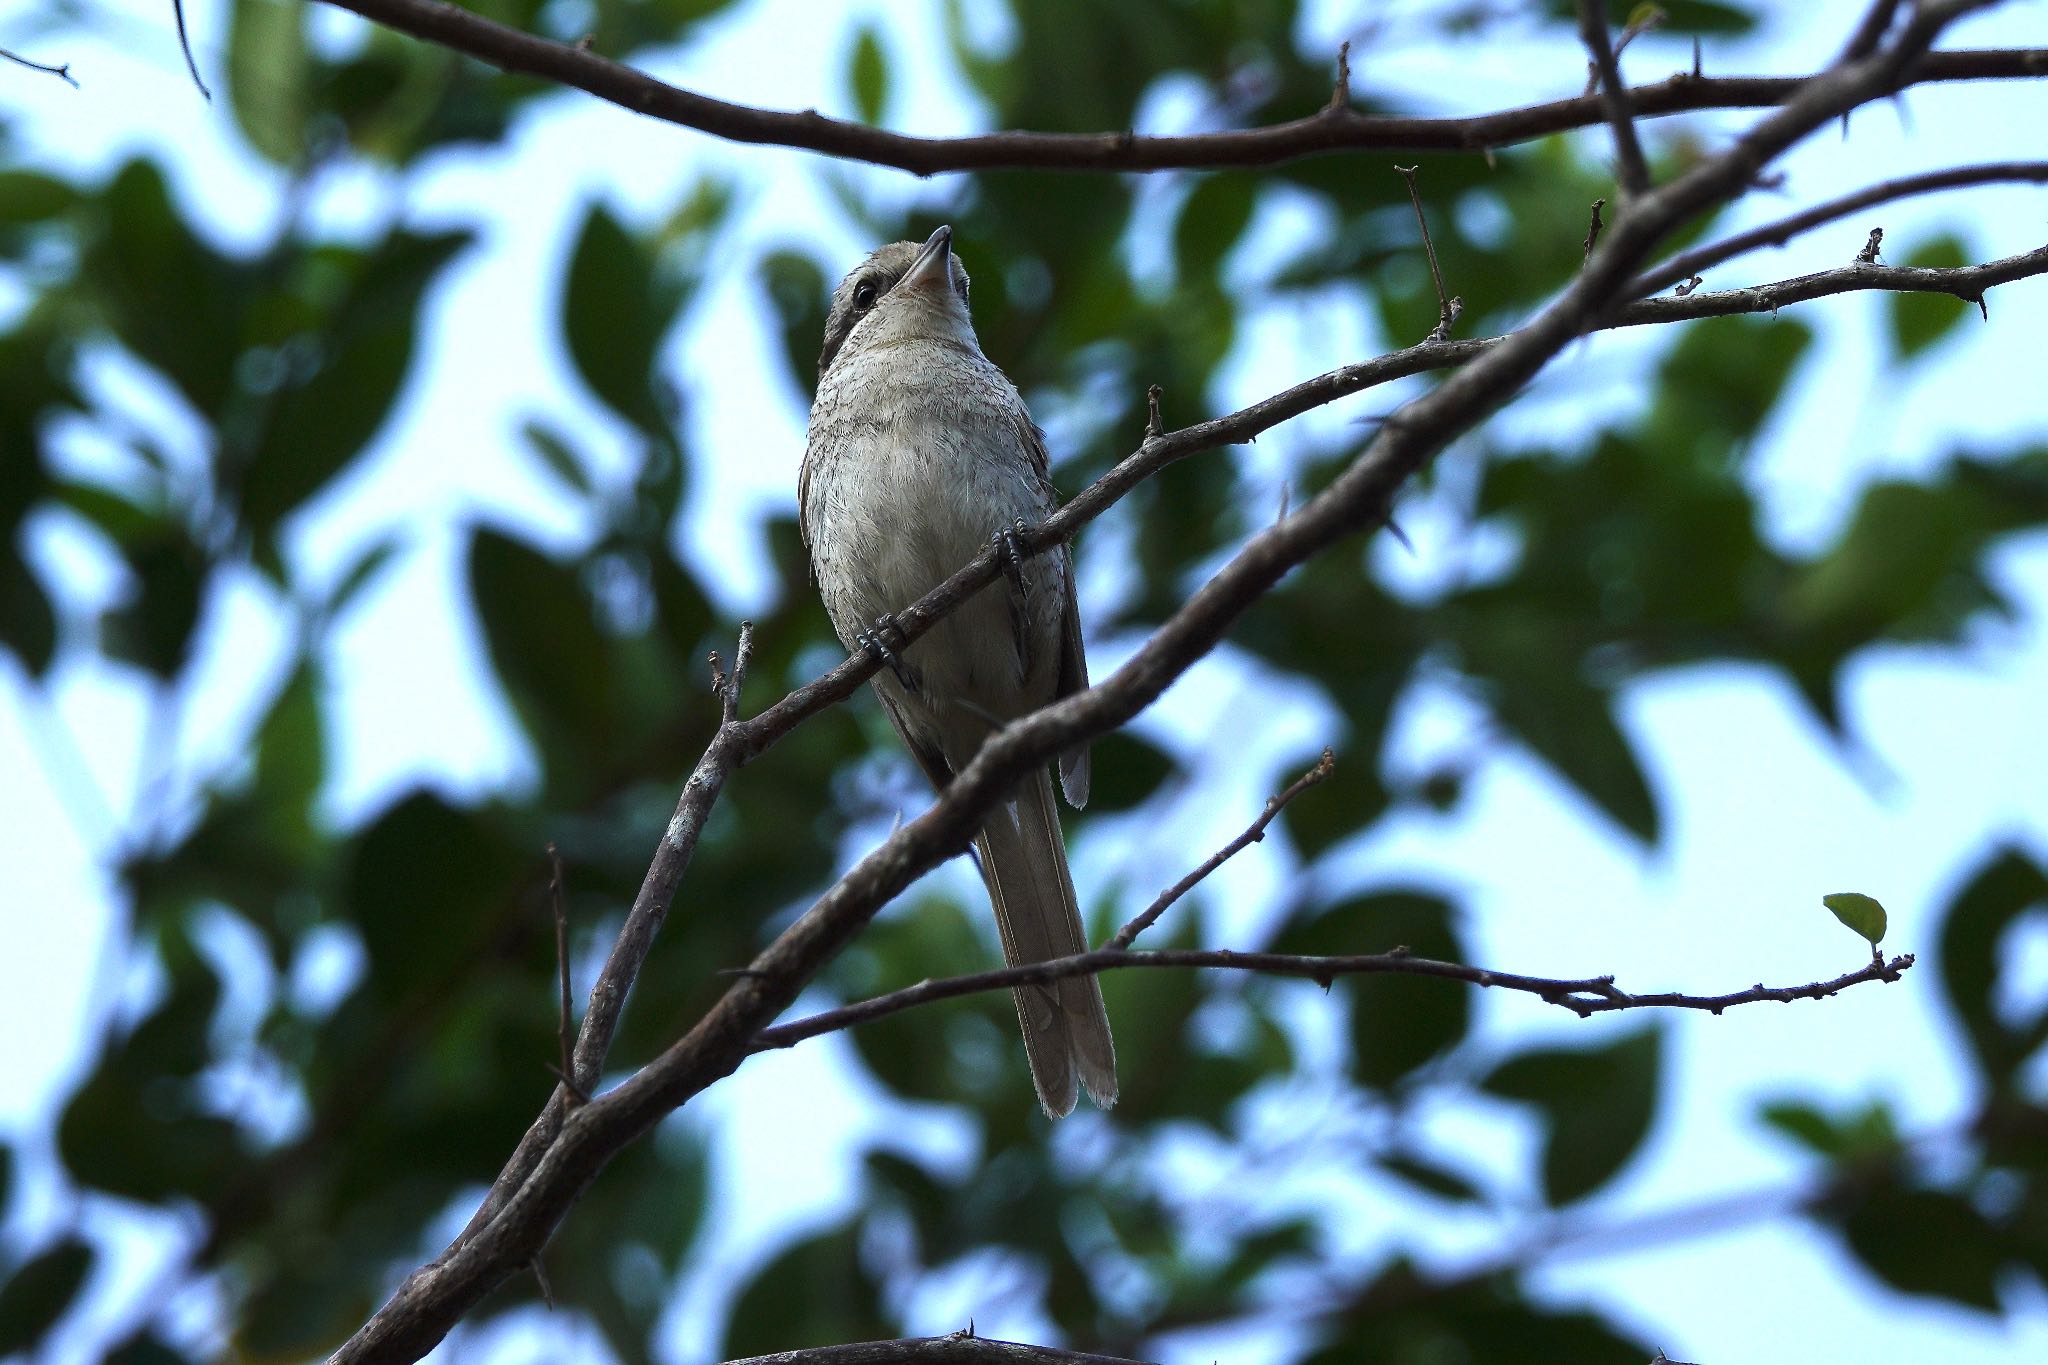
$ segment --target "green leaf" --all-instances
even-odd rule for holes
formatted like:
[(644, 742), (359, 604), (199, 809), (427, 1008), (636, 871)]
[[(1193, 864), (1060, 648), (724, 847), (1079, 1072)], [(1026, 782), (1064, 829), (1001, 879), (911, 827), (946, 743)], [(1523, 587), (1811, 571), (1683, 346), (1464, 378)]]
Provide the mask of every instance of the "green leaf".
[(0, 546), (0, 643), (15, 654), (29, 675), (40, 678), (54, 659), (57, 640), (57, 624), (54, 610), (36, 575), (11, 544)]
[[(1364, 1085), (1389, 1088), (1463, 1040), (1470, 1023), (1471, 992), (1446, 988), (1447, 982), (1395, 974), (1367, 974), (1348, 979), (1342, 987), (1350, 1002), (1351, 1072)], [(1267, 947), (1267, 951), (1316, 955), (1371, 953), (1406, 947), (1414, 957), (1456, 962), (1464, 960), (1463, 946), (1453, 924), (1453, 907), (1440, 898), (1420, 892), (1394, 891), (1356, 897), (1304, 919), (1290, 921)]]
[(886, 108), (889, 90), (889, 75), (886, 57), (876, 32), (871, 26), (863, 25), (857, 34), (849, 64), (849, 80), (855, 99), (855, 106), (861, 121), (871, 125), (879, 123)]
[(30, 1352), (68, 1309), (92, 1268), (95, 1254), (91, 1246), (73, 1236), (59, 1241), (18, 1267), (0, 1288), (0, 1357)]
[(322, 607), (329, 616), (337, 616), (346, 610), (355, 600), (382, 572), (405, 546), (404, 537), (394, 532), (377, 537), (361, 549), (349, 566), (339, 574)]
[(122, 167), (97, 201), (98, 225), (86, 250), (80, 277), (103, 308), (120, 342), (170, 379), (202, 416), (218, 417), (234, 382), (234, 367), (243, 350), (244, 311), (252, 288), (249, 269), (214, 252), (174, 209), (162, 173), (153, 165), (138, 160)]
[(283, 165), (297, 165), (306, 154), (308, 52), (305, 37), (306, 9), (294, 0), (235, 0), (228, 41), (227, 82), (230, 107), (243, 134), (261, 155)]
[(555, 425), (541, 418), (530, 417), (521, 423), (521, 434), (542, 464), (570, 491), (587, 500), (593, 491), (589, 477), (569, 441)]
[(1935, 1190), (1899, 1190), (1887, 1186), (1877, 1190), (1848, 1216), (1843, 1229), (1850, 1248), (1876, 1276), (1902, 1292), (1944, 1299), (1995, 1314), (2000, 1308), (1996, 1285), (2004, 1263), (2001, 1233), (1972, 1205), (1957, 1195)]
[(2031, 1018), (2004, 1018), (1996, 1004), (2004, 993), (2001, 982), (2009, 966), (2008, 938), (2019, 925), (2048, 913), (2048, 870), (2019, 849), (2005, 848), (1991, 855), (1949, 904), (1943, 918), (1939, 967), (1944, 993), (1987, 1077), (1999, 1087), (2030, 1058), (2048, 1027), (2048, 1005), (2042, 1005)]
[(572, 361), (586, 385), (607, 406), (648, 434), (666, 434), (668, 424), (653, 387), (660, 344), (673, 320), (675, 292), (660, 285), (651, 253), (601, 204), (590, 205), (571, 257), (562, 304), (561, 323)]
[(1800, 1100), (1777, 1100), (1760, 1105), (1757, 1115), (1768, 1125), (1813, 1152), (1833, 1160), (1865, 1160), (1899, 1150), (1899, 1132), (1890, 1107), (1881, 1100), (1872, 1100), (1853, 1114), (1836, 1118)]
[(78, 200), (78, 192), (66, 182), (38, 172), (16, 169), (0, 170), (0, 226), (13, 226), (46, 221), (68, 211)]
[(308, 359), (288, 367), (288, 380), (274, 393), (261, 430), (252, 443), (241, 489), (243, 518), (259, 536), (267, 536), (282, 518), (328, 484), (368, 444), (385, 422), (410, 368), (423, 297), (449, 263), (474, 237), (467, 231), (423, 236), (398, 232), (361, 260), (333, 263), (354, 273), (343, 293), (317, 330), (291, 342)]
[[(1885, 296), (1894, 353), (1901, 359), (1912, 359), (1941, 341), (1969, 316), (1977, 312), (1975, 304), (1943, 294), (1915, 292), (1887, 292)], [(1967, 246), (1956, 236), (1946, 234), (1921, 243), (1895, 264), (1912, 267), (1953, 269), (1970, 263)]]
[(470, 584), (495, 669), (550, 764), (602, 749), (619, 719), (608, 680), (609, 643), (596, 618), (594, 604), (577, 571), (521, 541), (487, 528), (474, 532), (469, 560)]
[(1552, 1206), (1562, 1206), (1586, 1197), (1619, 1174), (1647, 1138), (1654, 1120), (1661, 1072), (1661, 1033), (1646, 1027), (1606, 1047), (1585, 1050), (1535, 1049), (1506, 1060), (1481, 1082), (1481, 1088), (1495, 1096), (1539, 1107), (1547, 1122), (1542, 1161), (1544, 1195)]
[(720, 1359), (893, 1336), (894, 1328), (883, 1313), (878, 1283), (862, 1266), (858, 1223), (849, 1223), (811, 1235), (783, 1250), (757, 1272), (734, 1301), (720, 1352)]
[(1183, 205), (1175, 227), (1174, 246), (1179, 276), (1183, 281), (1210, 289), (1221, 288), (1220, 272), (1223, 258), (1244, 234), (1257, 201), (1258, 178), (1244, 173), (1222, 172), (1206, 176), (1196, 184)]
[(483, 950), (501, 926), (515, 922), (516, 889), (536, 876), (538, 849), (523, 854), (479, 813), (452, 807), (435, 795), (416, 792), (384, 812), (357, 841), (344, 887), (348, 918), (360, 932), (371, 963), (366, 985), (382, 999), (401, 999), (420, 984), (450, 977), (465, 955)]
[(1867, 940), (1875, 950), (1882, 941), (1887, 927), (1886, 911), (1877, 900), (1861, 893), (1843, 892), (1823, 896), (1823, 903), (1841, 923)]
[(1485, 1192), (1467, 1176), (1419, 1152), (1381, 1154), (1375, 1160), (1378, 1166), (1407, 1184), (1435, 1197), (1449, 1202), (1483, 1204), (1488, 1202)]
[(1171, 754), (1128, 730), (1119, 730), (1091, 744), (1091, 768), (1094, 779), (1089, 798), (1090, 813), (1114, 812), (1131, 809), (1151, 797), (1178, 768)]

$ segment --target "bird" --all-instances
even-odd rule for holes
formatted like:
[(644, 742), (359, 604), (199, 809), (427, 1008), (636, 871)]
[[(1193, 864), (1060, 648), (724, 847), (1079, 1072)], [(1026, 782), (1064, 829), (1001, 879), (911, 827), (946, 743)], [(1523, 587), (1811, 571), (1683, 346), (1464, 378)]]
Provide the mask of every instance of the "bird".
[[(798, 490), (801, 535), (828, 615), (848, 651), (871, 650), (886, 664), (872, 679), (883, 709), (916, 763), (940, 793), (1002, 725), (1088, 685), (1072, 562), (1064, 544), (1026, 559), (1015, 533), (1057, 507), (1045, 442), (1015, 385), (982, 352), (969, 312), (969, 276), (952, 249), (952, 229), (941, 225), (924, 242), (900, 241), (877, 248), (843, 278), (831, 295)], [(1084, 952), (1088, 946), (1064, 846), (1050, 772), (1043, 764), (991, 811), (972, 842), (1009, 965), (1016, 966)], [(1032, 1078), (1043, 1111), (1055, 1120), (1072, 1112), (1080, 1088), (1105, 1110), (1118, 1096), (1114, 1046), (1098, 980), (1085, 974), (1012, 990)], [(994, 542), (1005, 576), (961, 604), (915, 642), (904, 644), (893, 617)], [(1057, 757), (1061, 786), (1073, 807), (1086, 805), (1091, 768), (1085, 743)]]

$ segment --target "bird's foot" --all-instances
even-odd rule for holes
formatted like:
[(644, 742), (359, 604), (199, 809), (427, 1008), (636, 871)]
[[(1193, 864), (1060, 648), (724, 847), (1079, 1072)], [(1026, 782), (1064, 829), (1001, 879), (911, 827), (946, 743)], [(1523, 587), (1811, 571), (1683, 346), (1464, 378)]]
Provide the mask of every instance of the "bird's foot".
[[(916, 669), (905, 662), (897, 651), (901, 647), (905, 647), (903, 631), (893, 614), (885, 613), (877, 617), (873, 627), (857, 633), (855, 640), (865, 648), (872, 651), (894, 674), (900, 684), (907, 690), (914, 693), (921, 689)], [(889, 642), (892, 638), (897, 642), (894, 646)]]
[(992, 538), (997, 557), (1009, 585), (1008, 599), (1014, 637), (1017, 642), (1022, 669), (1027, 675), (1030, 669), (1029, 645), (1032, 635), (1029, 627), (1028, 592), (1024, 575), (1025, 556), (1018, 535), (1027, 528), (1026, 522), (1019, 517), (1009, 526), (997, 532)]

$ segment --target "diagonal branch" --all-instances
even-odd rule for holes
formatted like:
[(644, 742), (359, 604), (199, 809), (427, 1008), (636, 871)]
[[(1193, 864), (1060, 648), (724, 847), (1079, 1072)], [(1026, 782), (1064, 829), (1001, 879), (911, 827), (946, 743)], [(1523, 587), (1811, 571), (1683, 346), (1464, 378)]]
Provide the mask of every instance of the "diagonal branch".
[(1575, 979), (1546, 978), (1415, 957), (1402, 950), (1356, 955), (1309, 955), (1223, 949), (1184, 949), (1129, 951), (1112, 947), (1032, 964), (927, 981), (760, 1031), (751, 1047), (754, 1052), (783, 1049), (809, 1038), (866, 1023), (931, 1002), (1121, 969), (1223, 969), (1312, 980), (1326, 987), (1340, 977), (1360, 975), (1421, 976), (1532, 995), (1582, 1017), (1638, 1009), (1684, 1009), (1719, 1014), (1729, 1008), (1755, 1003), (1826, 999), (1850, 987), (1874, 981), (1896, 982), (1916, 963), (1912, 954), (1874, 961), (1836, 978), (1787, 987), (1757, 986), (1711, 996), (1672, 992), (1633, 994), (1619, 990), (1612, 975)]
[(788, 1351), (730, 1361), (725, 1365), (899, 1365), (1064, 1365), (1138, 1365), (1129, 1359), (1030, 1344), (979, 1338), (970, 1330), (945, 1336), (840, 1344)]
[(68, 63), (60, 65), (49, 65), (32, 60), (7, 49), (0, 49), (0, 59), (4, 59), (34, 71), (56, 77), (74, 89), (80, 88), (79, 83), (70, 73), (70, 67)]
[(1262, 841), (1267, 827), (1293, 799), (1309, 788), (1327, 779), (1335, 769), (1335, 758), (1332, 749), (1325, 748), (1316, 764), (1279, 793), (1269, 798), (1260, 815), (1242, 832), (1161, 894), (1144, 910), (1125, 924), (1104, 947), (1121, 951), (1129, 948), (1137, 936), (1153, 925), (1167, 910), (1224, 863), (1254, 842)]
[[(919, 137), (803, 111), (766, 110), (724, 101), (671, 85), (583, 48), (533, 36), (440, 0), (325, 0), (376, 22), (513, 72), (553, 81), (645, 115), (735, 142), (788, 147), (928, 175), (946, 172), (1001, 168), (1127, 171), (1273, 165), (1309, 156), (1367, 149), (1395, 151), (1482, 151), (1599, 124), (1606, 115), (1599, 96), (1572, 98), (1466, 118), (1372, 117), (1348, 107), (1326, 107), (1304, 118), (1257, 128), (1178, 136), (1136, 135), (1127, 130), (1086, 133), (1011, 131), (959, 137)], [(1638, 117), (1708, 109), (1763, 108), (1786, 104), (1814, 77), (1705, 77), (1683, 74), (1628, 92)], [(1884, 93), (1927, 82), (2048, 76), (2048, 48), (1932, 52), (1888, 75)]]
[(1577, 0), (1580, 37), (1591, 57), (1597, 75), (1601, 105), (1612, 134), (1616, 155), (1617, 180), (1625, 199), (1633, 199), (1650, 189), (1650, 177), (1634, 123), (1634, 107), (1630, 92), (1622, 80), (1615, 51), (1608, 31), (1605, 0)]
[(1946, 189), (1996, 183), (2048, 184), (2048, 161), (1991, 162), (1887, 180), (1714, 243), (1681, 254), (1640, 275), (1629, 290), (1638, 298), (1661, 292), (1723, 262), (1763, 246), (1781, 246), (1805, 232), (1878, 204)]

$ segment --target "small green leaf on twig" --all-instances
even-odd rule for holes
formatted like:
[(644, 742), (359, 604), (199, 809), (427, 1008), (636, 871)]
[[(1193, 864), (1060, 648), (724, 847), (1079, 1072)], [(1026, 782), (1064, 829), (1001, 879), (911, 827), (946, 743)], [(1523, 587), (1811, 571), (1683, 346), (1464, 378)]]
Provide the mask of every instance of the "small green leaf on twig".
[(1874, 952), (1883, 939), (1887, 925), (1886, 911), (1877, 900), (1861, 893), (1846, 892), (1830, 894), (1823, 897), (1823, 903), (1843, 924), (1869, 941)]

